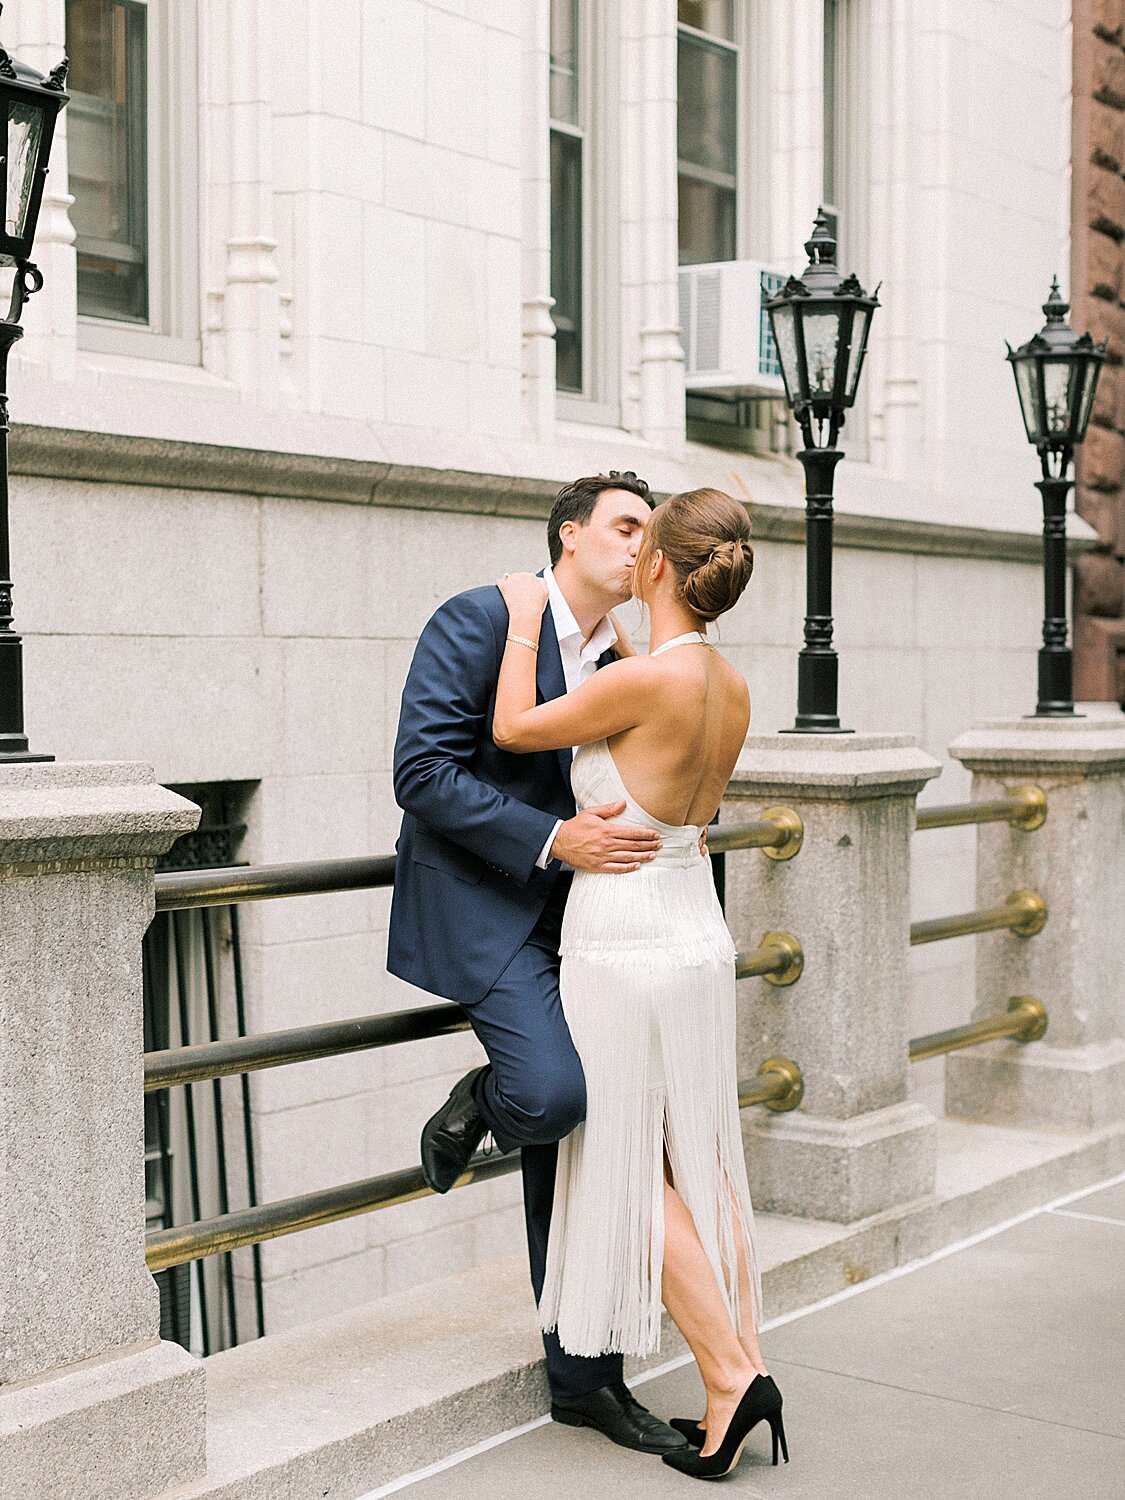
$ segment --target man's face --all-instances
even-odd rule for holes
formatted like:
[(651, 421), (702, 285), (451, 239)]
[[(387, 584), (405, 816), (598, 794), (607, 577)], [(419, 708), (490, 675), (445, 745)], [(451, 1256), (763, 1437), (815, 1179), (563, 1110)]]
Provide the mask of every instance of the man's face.
[(583, 583), (599, 590), (616, 603), (624, 602), (632, 596), (633, 569), (651, 511), (644, 500), (628, 491), (612, 489), (601, 491), (588, 523), (584, 526), (568, 523), (574, 566)]

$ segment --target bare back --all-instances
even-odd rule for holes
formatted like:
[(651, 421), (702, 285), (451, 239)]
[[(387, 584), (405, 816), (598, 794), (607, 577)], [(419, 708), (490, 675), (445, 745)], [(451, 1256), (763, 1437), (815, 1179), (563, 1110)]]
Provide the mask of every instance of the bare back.
[(708, 644), (690, 642), (671, 647), (656, 660), (644, 659), (652, 681), (651, 708), (635, 726), (611, 737), (609, 745), (622, 780), (635, 801), (656, 819), (672, 825), (709, 823), (716, 813), (744, 743), (750, 715), (749, 689), (740, 673)]

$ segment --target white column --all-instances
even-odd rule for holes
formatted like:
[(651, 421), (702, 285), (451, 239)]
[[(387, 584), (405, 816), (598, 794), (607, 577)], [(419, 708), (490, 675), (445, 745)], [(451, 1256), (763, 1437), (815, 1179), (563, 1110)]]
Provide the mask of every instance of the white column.
[(528, 436), (540, 441), (549, 440), (555, 424), (555, 331), (551, 313), (553, 302), (550, 292), (550, 165), (549, 42), (550, 0), (524, 0), (523, 10), (522, 93), (523, 123), (522, 375), (523, 427)]
[(919, 329), (916, 312), (916, 277), (920, 251), (916, 185), (920, 155), (915, 118), (915, 21), (911, 0), (877, 0), (870, 25), (869, 52), (871, 108), (867, 111), (869, 155), (858, 171), (869, 173), (871, 228), (868, 247), (869, 276), (883, 280), (882, 304), (873, 327), (871, 383), (871, 461), (897, 478), (908, 478), (917, 467), (922, 441), (921, 379), (918, 361)]
[(751, 851), (727, 856), (725, 909), (739, 950), (752, 949), (768, 929), (789, 931), (803, 944), (805, 963), (800, 981), (783, 989), (753, 978), (739, 984), (739, 1076), (746, 1078), (770, 1055), (788, 1057), (802, 1069), (805, 1096), (799, 1109), (778, 1115), (759, 1108), (743, 1114), (743, 1135), (754, 1203), (765, 1210), (848, 1223), (933, 1192), (935, 1160), (934, 1119), (907, 1096), (910, 849), (917, 792), (940, 768), (905, 735), (786, 735), (750, 736), (723, 804), (723, 826), (756, 818), (767, 804), (793, 806), (805, 821), (804, 846), (795, 858), (778, 863)]
[(105, 763), (4, 765), (0, 774), (0, 1158), (0, 1488), (4, 1494), (59, 1500), (96, 1493), (119, 1500), (147, 1500), (204, 1476), (204, 1367), (176, 1344), (160, 1343), (158, 1292), (144, 1262), (145, 1213), (141, 940), (153, 913), (153, 860), (199, 820), (196, 806), (156, 785), (147, 766)]
[[(212, 186), (210, 231), (224, 247), (218, 261), (212, 260), (211, 276), (221, 283), (211, 289), (222, 298), (221, 316), (213, 321), (221, 327), (222, 373), (241, 390), (254, 394), (260, 403), (276, 402), (280, 384), (281, 311), (278, 284), (277, 241), (273, 229), (272, 116), (268, 82), (270, 7), (267, 0), (208, 0), (202, 14), (204, 66), (201, 93), (207, 123), (205, 161), (209, 163), (206, 179)], [(214, 340), (208, 351), (216, 363)]]
[(677, 10), (672, 0), (625, 0), (621, 7), (621, 176), (623, 341), (625, 374), (623, 407), (625, 422), (656, 447), (675, 454), (683, 445), (685, 432), (684, 356), (680, 339), (678, 297), (677, 108)]
[(1089, 705), (1089, 717), (1070, 720), (1032, 718), (985, 725), (966, 732), (949, 751), (973, 772), (973, 801), (1000, 798), (1017, 785), (1033, 781), (1047, 793), (1048, 811), (1044, 826), (1025, 834), (1000, 823), (984, 826), (977, 831), (977, 905), (1000, 905), (1014, 889), (1032, 889), (1044, 897), (1049, 915), (1043, 930), (1029, 939), (999, 932), (977, 938), (977, 1004), (974, 1017), (1003, 1011), (1012, 995), (1029, 994), (1042, 1002), (1048, 1013), (1048, 1033), (1036, 1043), (998, 1042), (949, 1056), (946, 1063), (946, 1113), (1026, 1126), (1091, 1130), (1125, 1120), (1125, 862), (1125, 716), (1108, 705)]
[[(74, 229), (68, 214), (74, 200), (68, 190), (67, 151), (67, 113), (64, 109), (57, 122), (32, 258), (44, 275), (44, 288), (29, 301), (21, 320), (28, 336), (17, 346), (13, 360), (27, 364), (46, 363), (51, 379), (70, 382), (74, 380), (77, 344), (77, 273)], [(65, 56), (65, 0), (21, 0), (18, 6), (10, 4), (0, 21), (0, 38), (10, 54), (47, 75)]]
[(771, 179), (771, 206), (768, 258), (778, 266), (800, 272), (806, 262), (801, 249), (811, 233), (822, 187), (823, 127), (822, 77), (823, 7), (821, 0), (759, 0), (759, 4), (768, 3), (776, 105), (769, 167)]

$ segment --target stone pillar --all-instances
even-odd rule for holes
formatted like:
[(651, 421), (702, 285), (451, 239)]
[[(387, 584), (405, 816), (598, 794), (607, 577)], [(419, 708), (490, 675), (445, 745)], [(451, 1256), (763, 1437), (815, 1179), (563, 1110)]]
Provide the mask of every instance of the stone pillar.
[(141, 939), (153, 913), (153, 860), (198, 820), (198, 808), (154, 783), (148, 766), (109, 764), (6, 764), (0, 770), (0, 1228), (0, 1492), (46, 1500), (150, 1500), (205, 1474), (203, 1367), (179, 1346), (159, 1341), (159, 1295), (144, 1261), (144, 1210)]
[(1027, 940), (1002, 932), (977, 938), (977, 1016), (1003, 1010), (1012, 995), (1031, 994), (1046, 1006), (1048, 1034), (1038, 1043), (997, 1042), (949, 1056), (946, 1061), (946, 1113), (1026, 1126), (1089, 1130), (1125, 1120), (1125, 857), (1125, 717), (1114, 707), (1089, 703), (1086, 718), (1002, 720), (968, 731), (949, 748), (973, 773), (973, 800), (996, 799), (1021, 782), (1035, 782), (1048, 794), (1047, 821), (1029, 835), (1002, 824), (985, 825), (977, 831), (977, 904), (998, 904), (1017, 888), (1034, 889), (1047, 901), (1048, 920), (1041, 934)]
[(753, 948), (767, 930), (783, 929), (796, 935), (806, 952), (803, 976), (793, 987), (778, 988), (753, 978), (739, 984), (739, 1075), (745, 1079), (767, 1055), (783, 1055), (800, 1065), (805, 1085), (803, 1104), (791, 1114), (752, 1109), (743, 1114), (743, 1131), (753, 1199), (760, 1209), (847, 1223), (933, 1192), (935, 1159), (934, 1122), (928, 1111), (907, 1099), (908, 1035), (907, 975), (910, 911), (910, 850), (916, 795), (940, 767), (905, 735), (788, 735), (750, 736), (723, 804), (722, 825), (752, 820), (768, 805), (791, 805), (805, 821), (804, 845), (795, 859), (778, 863), (751, 851), (727, 857), (726, 912), (739, 949)]

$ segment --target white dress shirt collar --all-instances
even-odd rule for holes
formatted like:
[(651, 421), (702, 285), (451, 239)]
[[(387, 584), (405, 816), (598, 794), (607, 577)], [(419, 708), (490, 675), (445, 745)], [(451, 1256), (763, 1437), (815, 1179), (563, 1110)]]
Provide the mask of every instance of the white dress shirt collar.
[(597, 660), (615, 641), (616, 633), (608, 615), (601, 620), (591, 635), (589, 641), (583, 644), (583, 633), (556, 579), (552, 568), (547, 568), (544, 575), (547, 583), (549, 603), (561, 653), (565, 643), (578, 659), (584, 661)]

